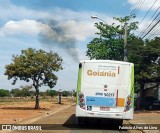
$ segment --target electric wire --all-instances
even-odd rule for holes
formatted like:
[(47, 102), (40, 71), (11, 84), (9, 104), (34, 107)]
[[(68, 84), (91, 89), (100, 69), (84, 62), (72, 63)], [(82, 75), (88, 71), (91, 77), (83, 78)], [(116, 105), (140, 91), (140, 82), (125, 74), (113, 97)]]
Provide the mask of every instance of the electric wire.
[(155, 27), (160, 21), (159, 19), (151, 28), (142, 38), (142, 39), (148, 35)]
[[(152, 25), (158, 17), (160, 15), (160, 11), (152, 21), (150, 24), (147, 28), (148, 31), (146, 31), (148, 33), (150, 32), (150, 29), (152, 29), (153, 26)], [(143, 35), (139, 36), (141, 39)], [(144, 36), (146, 36), (145, 34)], [(152, 26), (152, 27), (151, 27)], [(150, 27), (151, 27), (151, 28)]]
[(153, 7), (157, 1), (158, 0), (155, 0), (151, 7), (150, 8), (142, 19), (138, 25), (138, 28), (139, 26), (146, 17)]
[(138, 34), (139, 37), (143, 35), (143, 32), (144, 34), (151, 25), (151, 21), (156, 14), (160, 8), (160, 6), (159, 6), (154, 13), (150, 19), (147, 27), (149, 27), (142, 31), (141, 29), (139, 36)]
[[(136, 8), (133, 10), (132, 11), (130, 15), (135, 15), (136, 17), (138, 13), (143, 4), (144, 4), (145, 0), (140, 0), (142, 1), (139, 0), (136, 5)], [(130, 20), (132, 24), (133, 21), (135, 19), (133, 18)]]
[(147, 38), (151, 39), (159, 35), (160, 35), (160, 28), (159, 30), (160, 26), (160, 23), (157, 27), (156, 25), (156, 29), (153, 31), (152, 32), (154, 33), (150, 34), (151, 35)]

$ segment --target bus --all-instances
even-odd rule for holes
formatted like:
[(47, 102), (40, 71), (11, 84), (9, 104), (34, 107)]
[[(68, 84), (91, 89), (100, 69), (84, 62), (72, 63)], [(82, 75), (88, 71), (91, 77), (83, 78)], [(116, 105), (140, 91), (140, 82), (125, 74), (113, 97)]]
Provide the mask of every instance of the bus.
[(128, 120), (133, 119), (134, 107), (134, 64), (132, 63), (120, 61), (106, 60), (83, 60), (79, 62), (78, 80), (76, 94), (76, 116), (78, 124), (82, 119), (89, 118), (102, 118), (113, 119), (119, 122), (118, 124), (122, 124), (124, 120)]

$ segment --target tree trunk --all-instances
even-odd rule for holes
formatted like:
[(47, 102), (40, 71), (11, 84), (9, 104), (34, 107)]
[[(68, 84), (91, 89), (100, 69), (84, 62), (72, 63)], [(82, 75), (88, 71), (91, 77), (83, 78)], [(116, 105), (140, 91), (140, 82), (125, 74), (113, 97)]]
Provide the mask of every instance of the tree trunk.
[(137, 109), (140, 109), (140, 102), (143, 97), (144, 93), (144, 83), (141, 83), (140, 88), (140, 95), (138, 99), (137, 100)]
[(39, 91), (38, 86), (34, 88), (36, 88), (36, 95), (35, 93), (36, 98), (35, 105), (35, 109), (39, 109), (40, 108), (39, 105)]

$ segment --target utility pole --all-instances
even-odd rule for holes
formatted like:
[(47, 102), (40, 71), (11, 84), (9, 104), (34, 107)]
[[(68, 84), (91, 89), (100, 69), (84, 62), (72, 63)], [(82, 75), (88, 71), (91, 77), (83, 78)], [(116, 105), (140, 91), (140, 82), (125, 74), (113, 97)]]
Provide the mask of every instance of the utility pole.
[(127, 61), (127, 47), (126, 49), (127, 43), (127, 28), (128, 28), (126, 23), (125, 22), (124, 29), (125, 27), (124, 32), (124, 61), (128, 62)]
[[(127, 58), (127, 47), (126, 49), (127, 43), (127, 30), (128, 28), (127, 23), (124, 23), (124, 45), (123, 58), (123, 59), (126, 63), (128, 59)], [(108, 25), (105, 21), (101, 19), (97, 16), (91, 16), (92, 19), (98, 19), (104, 23), (104, 24)]]

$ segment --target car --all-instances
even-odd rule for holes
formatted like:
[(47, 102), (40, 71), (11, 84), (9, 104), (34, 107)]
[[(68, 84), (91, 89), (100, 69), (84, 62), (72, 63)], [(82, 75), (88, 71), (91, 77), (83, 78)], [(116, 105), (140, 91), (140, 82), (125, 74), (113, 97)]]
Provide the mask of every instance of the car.
[(159, 100), (156, 98), (151, 96), (147, 96), (143, 98), (142, 98), (140, 102), (140, 107), (141, 109), (144, 108), (148, 110), (151, 110), (158, 109), (159, 111), (160, 107), (160, 100)]

